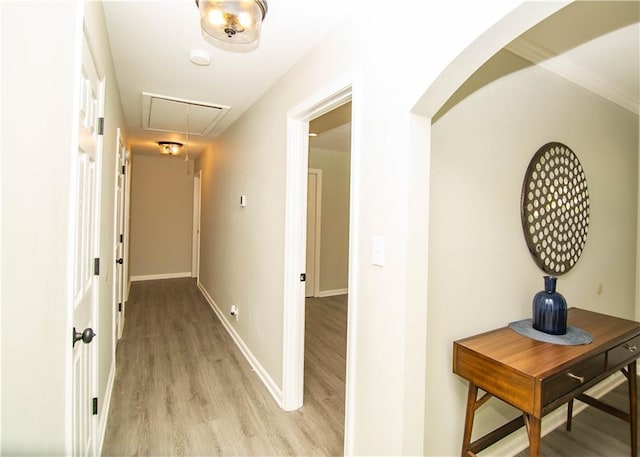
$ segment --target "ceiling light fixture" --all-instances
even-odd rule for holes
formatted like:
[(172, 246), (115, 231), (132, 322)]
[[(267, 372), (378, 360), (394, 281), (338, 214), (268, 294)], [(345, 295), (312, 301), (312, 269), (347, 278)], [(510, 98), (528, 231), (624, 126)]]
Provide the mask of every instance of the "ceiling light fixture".
[(160, 152), (165, 155), (171, 156), (178, 155), (181, 151), (183, 145), (182, 143), (166, 141), (161, 141), (157, 143), (160, 147)]
[[(181, 152), (183, 147), (183, 143), (172, 141), (161, 141), (157, 143), (160, 148), (160, 152), (164, 155), (170, 156), (171, 157), (179, 155)], [(190, 105), (187, 105), (186, 126), (186, 133), (185, 162), (189, 162), (190, 158), (189, 153), (189, 130)], [(188, 169), (189, 172), (189, 166)]]
[(251, 51), (257, 48), (259, 44), (261, 26), (268, 9), (266, 0), (195, 0), (199, 10), (201, 21), (201, 28), (205, 34), (215, 46), (228, 51), (243, 52)]

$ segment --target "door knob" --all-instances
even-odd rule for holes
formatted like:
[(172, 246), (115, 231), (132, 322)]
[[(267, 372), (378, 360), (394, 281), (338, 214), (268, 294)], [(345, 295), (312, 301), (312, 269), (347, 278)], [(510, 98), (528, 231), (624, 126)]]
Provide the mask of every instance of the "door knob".
[(117, 263), (121, 265), (123, 264), (124, 260), (123, 258), (120, 258), (116, 260), (116, 264)]
[(73, 329), (73, 342), (72, 347), (74, 347), (76, 342), (81, 340), (83, 343), (87, 344), (91, 342), (93, 338), (97, 334), (91, 328), (87, 328), (82, 332), (77, 332), (75, 326)]

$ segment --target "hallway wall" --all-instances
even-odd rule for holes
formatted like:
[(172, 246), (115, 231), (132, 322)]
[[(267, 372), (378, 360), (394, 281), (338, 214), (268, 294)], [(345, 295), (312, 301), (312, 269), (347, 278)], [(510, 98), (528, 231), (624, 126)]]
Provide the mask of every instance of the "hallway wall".
[(70, 454), (71, 419), (70, 410), (71, 330), (70, 261), (73, 250), (70, 246), (70, 202), (73, 155), (77, 146), (76, 85), (79, 81), (79, 52), (84, 18), (99, 69), (106, 78), (105, 121), (103, 148), (100, 243), (101, 273), (98, 288), (99, 299), (97, 320), (98, 370), (99, 423), (104, 424), (104, 405), (114, 361), (113, 318), (114, 175), (117, 127), (125, 128), (105, 27), (101, 3), (94, 2), (0, 2), (0, 43), (1, 119), (2, 248), (0, 330), (0, 372), (1, 376), (0, 415), (0, 454), (61, 455)]
[(132, 158), (130, 238), (130, 273), (131, 281), (164, 277), (181, 277), (190, 276), (191, 270), (193, 211), (193, 162), (185, 163), (184, 157), (172, 157), (136, 155), (134, 149)]
[[(31, 8), (15, 3), (1, 3), (2, 118), (2, 314), (0, 319), (2, 340), (2, 431), (2, 454), (31, 453), (65, 453), (67, 401), (65, 363), (68, 350), (67, 317), (68, 221), (71, 168), (68, 164), (72, 148), (73, 110), (60, 110), (73, 99), (75, 75), (74, 45), (78, 36), (79, 14), (74, 4), (43, 4)], [(34, 129), (34, 115), (47, 120)], [(39, 50), (38, 55), (25, 53), (29, 46)], [(50, 36), (43, 44), (41, 34)], [(55, 55), (55, 59), (41, 58)], [(39, 439), (34, 440), (35, 430)]]

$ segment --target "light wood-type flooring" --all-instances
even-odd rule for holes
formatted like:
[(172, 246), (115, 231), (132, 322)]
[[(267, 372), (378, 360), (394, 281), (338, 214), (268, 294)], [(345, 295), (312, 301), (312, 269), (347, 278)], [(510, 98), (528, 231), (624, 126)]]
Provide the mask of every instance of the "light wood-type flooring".
[[(127, 318), (124, 334), (118, 345), (116, 377), (103, 452), (104, 456), (152, 456), (317, 455), (341, 455), (343, 450), (346, 325), (346, 296), (307, 299), (306, 312), (305, 375), (305, 405), (295, 412), (284, 412), (279, 408), (237, 348), (191, 279), (134, 282), (127, 306)], [(571, 433), (559, 428), (542, 439), (541, 457), (605, 456), (610, 457), (630, 456), (628, 424), (593, 408), (588, 408), (574, 419)], [(622, 409), (626, 407), (626, 384), (606, 395), (605, 400)], [(516, 457), (529, 456), (527, 449)]]
[[(571, 431), (567, 431), (564, 425), (551, 432), (542, 439), (540, 457), (547, 457), (630, 457), (630, 429), (628, 423), (592, 407), (588, 408), (573, 418)], [(629, 406), (627, 382), (625, 382), (607, 394), (602, 400), (623, 411), (628, 411)], [(520, 453), (515, 457), (528, 457), (528, 449)], [(637, 387), (640, 393), (640, 382)], [(576, 407), (580, 401), (575, 401)]]
[(306, 311), (305, 376), (304, 407), (289, 413), (281, 410), (253, 371), (191, 279), (134, 282), (128, 303), (125, 330), (117, 349), (117, 368), (103, 451), (104, 456), (123, 456), (306, 455), (341, 455), (343, 451), (346, 327), (346, 296), (307, 300)]

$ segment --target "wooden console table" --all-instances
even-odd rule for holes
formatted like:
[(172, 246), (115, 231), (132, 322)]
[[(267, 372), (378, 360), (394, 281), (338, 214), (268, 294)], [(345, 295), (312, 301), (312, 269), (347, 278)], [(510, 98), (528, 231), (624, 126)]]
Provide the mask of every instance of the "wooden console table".
[[(568, 325), (585, 330), (593, 336), (593, 342), (587, 345), (565, 346), (542, 342), (521, 335), (506, 327), (453, 342), (453, 372), (469, 381), (468, 395), (462, 449), (462, 456), (473, 456), (524, 425), (527, 429), (530, 445), (530, 455), (537, 457), (540, 451), (541, 420), (544, 415), (568, 402), (567, 429), (571, 430), (572, 400), (577, 399), (626, 421), (630, 424), (631, 457), (637, 456), (638, 447), (637, 434), (637, 395), (636, 360), (640, 355), (640, 323), (571, 307), (568, 314)], [(523, 415), (473, 442), (471, 440), (475, 411), (491, 397), (495, 396), (521, 411)], [(627, 377), (629, 389), (629, 412), (620, 411), (583, 393), (587, 390), (619, 370)], [(481, 398), (477, 399), (478, 389), (486, 392)]]

